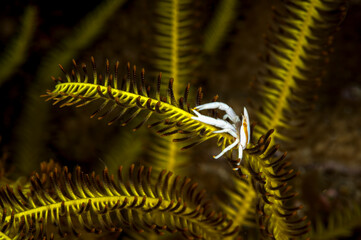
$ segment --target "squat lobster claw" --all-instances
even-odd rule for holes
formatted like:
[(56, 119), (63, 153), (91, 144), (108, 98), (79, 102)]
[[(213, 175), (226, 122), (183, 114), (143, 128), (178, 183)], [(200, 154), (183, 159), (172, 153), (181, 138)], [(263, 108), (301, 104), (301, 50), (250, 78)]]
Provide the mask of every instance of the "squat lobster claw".
[[(221, 102), (214, 102), (201, 105), (194, 108), (193, 112), (197, 115), (191, 118), (193, 119), (219, 128), (221, 129), (213, 132), (214, 133), (227, 133), (231, 135), (235, 138), (234, 142), (225, 148), (224, 148), (222, 152), (213, 158), (217, 159), (237, 145), (238, 145), (238, 157), (240, 160), (238, 164), (239, 165), (242, 159), (243, 151), (246, 147), (250, 141), (250, 131), (249, 116), (246, 108), (244, 106), (244, 111), (242, 117), (242, 122), (233, 109), (226, 104)], [(226, 112), (222, 119), (214, 118), (200, 114), (198, 111), (205, 110), (207, 109), (218, 109)], [(231, 122), (231, 123), (225, 120), (228, 118)], [(233, 169), (237, 170), (238, 168)]]

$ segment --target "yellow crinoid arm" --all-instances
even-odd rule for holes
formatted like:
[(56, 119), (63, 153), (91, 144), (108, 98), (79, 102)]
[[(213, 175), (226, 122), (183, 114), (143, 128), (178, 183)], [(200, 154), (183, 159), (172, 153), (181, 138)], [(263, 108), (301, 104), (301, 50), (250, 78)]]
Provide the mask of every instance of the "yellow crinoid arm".
[(143, 70), (139, 82), (135, 78), (136, 74), (131, 74), (130, 66), (128, 63), (128, 77), (121, 82), (118, 78), (118, 70), (119, 62), (115, 63), (115, 72), (111, 74), (108, 60), (104, 78), (96, 72), (94, 59), (92, 57), (93, 69), (93, 75), (89, 76), (84, 63), (82, 67), (81, 71), (78, 65), (73, 61), (74, 67), (70, 75), (63, 69), (65, 73), (65, 79), (55, 79), (57, 83), (54, 90), (48, 92), (43, 97), (48, 97), (47, 100), (52, 100), (61, 107), (70, 106), (75, 106), (80, 107), (91, 103), (96, 105), (96, 110), (91, 116), (100, 119), (106, 119), (109, 125), (118, 122), (123, 126), (127, 124), (135, 118), (139, 120), (138, 124), (134, 128), (135, 131), (144, 124), (155, 114), (157, 121), (148, 124), (148, 127), (156, 129), (157, 133), (163, 136), (177, 135), (173, 142), (185, 141), (188, 143), (181, 149), (186, 149), (206, 140), (215, 137), (225, 145), (233, 141), (233, 137), (225, 133), (221, 134), (214, 134), (213, 131), (219, 130), (215, 127), (190, 118), (194, 116), (190, 111), (190, 106), (188, 99), (189, 86), (186, 87), (185, 95), (177, 100), (173, 91), (173, 78), (169, 82), (166, 97), (161, 96), (161, 77), (159, 76), (157, 85), (152, 92), (150, 87), (145, 86)]
[[(155, 29), (154, 36), (155, 43), (152, 49), (154, 53), (151, 59), (151, 63), (154, 69), (158, 72), (162, 72), (162, 76), (167, 80), (171, 78), (175, 79), (173, 86), (173, 91), (175, 95), (179, 96), (183, 95), (185, 89), (194, 75), (195, 67), (197, 60), (200, 56), (196, 54), (194, 27), (195, 20), (194, 17), (194, 2), (190, 0), (158, 0), (156, 4), (154, 25)], [(170, 141), (170, 139), (151, 136), (151, 140), (146, 151), (148, 156), (145, 164), (153, 167), (158, 170), (168, 169), (178, 173), (184, 172), (185, 167), (189, 166), (190, 161), (190, 157), (188, 153), (180, 154), (178, 145)], [(161, 82), (163, 91), (168, 88), (168, 81)], [(177, 134), (176, 138), (182, 138), (183, 136)]]
[(283, 12), (277, 12), (271, 33), (267, 40), (268, 56), (264, 61), (264, 71), (261, 72), (253, 85), (256, 95), (255, 100), (258, 101), (258, 109), (256, 116), (259, 123), (255, 130), (255, 135), (258, 137), (263, 134), (269, 129), (277, 129), (274, 139), (289, 142), (294, 141), (300, 134), (299, 128), (305, 125), (306, 116), (312, 108), (315, 92), (315, 88), (320, 84), (320, 80), (323, 72), (322, 67), (327, 59), (327, 51), (332, 39), (331, 36), (342, 19), (346, 10), (342, 8), (344, 1), (295, 0), (285, 3)]
[(117, 173), (118, 177), (110, 174), (107, 168), (103, 170), (102, 176), (84, 173), (78, 166), (72, 175), (66, 167), (60, 169), (56, 168), (51, 172), (40, 176), (37, 172), (31, 178), (32, 193), (25, 197), (25, 193), (20, 187), (15, 191), (9, 187), (2, 188), (0, 212), (1, 239), (18, 239), (25, 236), (32, 239), (51, 239), (68, 236), (71, 240), (85, 233), (120, 232), (124, 229), (130, 229), (136, 232), (154, 232), (160, 234), (166, 232), (174, 233), (178, 231), (189, 238), (195, 236), (202, 239), (222, 239), (237, 232), (238, 227), (233, 225), (233, 221), (222, 213), (217, 213), (210, 208), (203, 191), (197, 190), (197, 184), (186, 177), (182, 178), (164, 170), (157, 176), (152, 177), (152, 171), (142, 166), (136, 169), (133, 164), (126, 172), (122, 166), (118, 167)]

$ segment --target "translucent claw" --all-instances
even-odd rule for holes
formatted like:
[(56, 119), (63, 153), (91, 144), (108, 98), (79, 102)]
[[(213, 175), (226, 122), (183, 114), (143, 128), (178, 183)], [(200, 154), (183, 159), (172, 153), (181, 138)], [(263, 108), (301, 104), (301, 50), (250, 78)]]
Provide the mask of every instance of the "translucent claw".
[(213, 109), (218, 109), (226, 112), (227, 117), (225, 118), (228, 118), (233, 122), (235, 123), (240, 121), (239, 117), (238, 116), (231, 107), (230, 108), (227, 104), (220, 102), (211, 102), (213, 103), (208, 103), (201, 105), (197, 106), (197, 110), (202, 111), (200, 110)]
[(247, 134), (247, 145), (249, 144), (250, 140), (250, 126), (249, 115), (247, 110), (245, 106), (244, 109), (244, 117), (243, 121), (245, 121), (246, 125), (247, 132), (246, 136)]
[[(244, 114), (242, 118), (242, 123), (239, 134), (240, 134), (240, 144), (243, 151), (246, 148), (250, 141), (250, 131), (249, 116), (246, 108), (244, 106)], [(240, 155), (240, 156), (242, 156), (241, 152)], [(240, 157), (240, 158), (241, 159), (242, 157)]]

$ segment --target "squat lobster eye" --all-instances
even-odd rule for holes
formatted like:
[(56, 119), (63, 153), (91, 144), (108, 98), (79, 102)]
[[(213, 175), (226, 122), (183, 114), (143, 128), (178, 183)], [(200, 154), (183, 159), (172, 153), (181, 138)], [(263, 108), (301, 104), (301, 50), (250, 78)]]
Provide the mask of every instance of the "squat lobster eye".
[[(221, 102), (214, 102), (201, 105), (192, 110), (197, 115), (192, 117), (192, 119), (220, 128), (221, 129), (213, 132), (214, 133), (228, 133), (234, 137), (234, 142), (225, 148), (224, 148), (222, 152), (213, 158), (217, 159), (237, 145), (238, 145), (238, 156), (240, 160), (239, 163), (241, 162), (243, 154), (243, 150), (246, 148), (250, 141), (250, 136), (249, 138), (250, 131), (249, 116), (246, 108), (244, 106), (244, 111), (241, 122), (240, 118), (236, 114), (233, 109), (226, 104)], [(222, 119), (214, 118), (200, 114), (197, 110), (201, 111), (207, 109), (218, 109), (226, 112)], [(228, 118), (231, 122), (231, 123), (225, 120)], [(233, 170), (237, 170), (237, 168)]]

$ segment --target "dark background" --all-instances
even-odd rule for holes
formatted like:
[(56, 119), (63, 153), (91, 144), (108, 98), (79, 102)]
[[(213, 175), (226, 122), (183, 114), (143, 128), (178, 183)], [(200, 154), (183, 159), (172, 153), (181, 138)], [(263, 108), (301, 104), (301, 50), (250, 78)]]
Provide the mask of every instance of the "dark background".
[[(349, 2), (349, 11), (335, 38), (329, 64), (325, 68), (326, 73), (318, 90), (318, 99), (315, 103), (315, 110), (309, 113), (308, 127), (299, 131), (306, 131), (297, 148), (291, 151), (293, 162), (301, 171), (299, 182), (303, 200), (308, 204), (309, 210), (327, 213), (348, 204), (349, 199), (361, 201), (361, 71), (361, 1), (353, 0)], [(12, 172), (13, 157), (16, 150), (17, 135), (14, 134), (21, 118), (27, 91), (31, 85), (46, 53), (55, 48), (62, 39), (71, 35), (78, 22), (97, 6), (86, 2), (65, 0), (60, 2), (44, 1), (2, 1), (0, 12), (0, 54), (17, 34), (25, 6), (32, 5), (37, 7), (37, 24), (34, 36), (26, 55), (24, 62), (0, 89), (0, 129), (2, 158), (6, 171)], [(219, 52), (203, 61), (191, 81), (195, 87), (202, 86), (205, 92), (205, 99), (209, 100), (217, 93), (221, 101), (226, 102), (239, 113), (250, 99), (249, 84), (262, 66), (259, 58), (265, 51), (264, 37), (272, 19), (271, 7), (281, 5), (280, 1), (257, 0), (242, 0), (237, 18)], [(106, 58), (113, 62), (117, 59), (123, 62), (128, 61), (146, 69), (152, 69), (152, 49), (153, 40), (150, 36), (154, 30), (151, 24), (154, 19), (154, 1), (136, 0), (126, 2), (106, 24), (103, 31), (92, 45), (74, 57), (79, 62), (89, 62), (90, 56), (94, 56), (100, 67)], [(87, 110), (60, 109), (56, 107), (52, 109), (51, 122), (43, 130), (50, 132), (51, 138), (45, 147), (49, 155), (44, 161), (52, 158), (64, 165), (74, 166), (78, 164), (90, 169), (103, 165), (98, 159), (111, 143), (113, 133), (120, 126), (106, 127), (105, 123), (90, 118)], [(196, 5), (198, 16), (196, 26), (199, 30), (199, 47), (202, 43), (202, 33), (213, 13), (217, 1), (211, 0), (206, 2), (200, 1)], [(196, 148), (207, 156), (207, 143)], [(149, 78), (155, 77), (150, 74)]]

